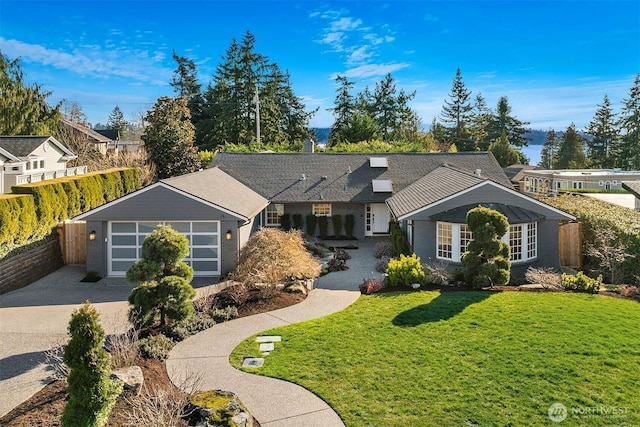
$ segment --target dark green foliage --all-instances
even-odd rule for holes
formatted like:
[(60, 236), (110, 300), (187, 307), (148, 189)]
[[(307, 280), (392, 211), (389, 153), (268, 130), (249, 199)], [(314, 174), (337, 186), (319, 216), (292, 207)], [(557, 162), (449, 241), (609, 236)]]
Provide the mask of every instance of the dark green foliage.
[(284, 231), (289, 231), (291, 228), (291, 215), (287, 213), (284, 213), (281, 217), (281, 226)]
[(572, 123), (567, 129), (561, 138), (557, 155), (557, 160), (556, 167), (559, 169), (577, 169), (586, 168), (588, 161), (584, 152), (585, 140), (578, 133), (574, 124)]
[(327, 237), (328, 229), (328, 217), (324, 216), (319, 216), (321, 217), (317, 217), (318, 222), (318, 226), (320, 235), (323, 239)]
[(306, 231), (309, 236), (313, 236), (315, 233), (316, 226), (317, 222), (317, 218), (316, 216), (312, 214), (308, 214), (306, 217)]
[(505, 167), (515, 164), (528, 164), (528, 160), (524, 154), (515, 148), (512, 147), (508, 139), (504, 129), (502, 135), (496, 140), (491, 143), (488, 150), (492, 153), (500, 165), (500, 166)]
[(409, 250), (409, 246), (407, 238), (404, 232), (397, 222), (390, 222), (389, 226), (390, 232), (391, 241), (393, 245), (394, 254), (397, 257), (408, 254)]
[(62, 425), (66, 427), (104, 426), (118, 395), (122, 392), (122, 385), (118, 382), (111, 380), (110, 356), (104, 348), (105, 333), (99, 323), (99, 316), (94, 307), (88, 301), (79, 309), (74, 311), (67, 329), (71, 338), (64, 351), (64, 361), (69, 368), (67, 391), (69, 395), (69, 400), (65, 406), (62, 418)]
[(620, 143), (619, 159), (616, 163), (619, 166), (628, 170), (640, 170), (640, 73), (635, 75), (634, 83), (629, 92), (628, 98), (622, 99), (622, 108), (618, 120), (619, 131), (622, 136)]
[(473, 235), (473, 239), (468, 245), (467, 250), (462, 257), (462, 263), (465, 269), (464, 274), (466, 282), (477, 288), (496, 285), (504, 285), (508, 283), (510, 278), (510, 248), (508, 244), (501, 241), (501, 237), (509, 230), (509, 224), (507, 218), (501, 213), (489, 208), (480, 206), (470, 210), (467, 214), (467, 224)]
[(193, 274), (193, 269), (182, 260), (189, 254), (189, 242), (187, 238), (174, 230), (169, 226), (159, 226), (153, 233), (146, 237), (142, 247), (142, 258), (132, 265), (126, 273), (127, 280), (140, 285), (133, 289), (128, 299), (131, 306), (130, 317), (137, 325), (146, 326), (154, 324), (159, 319), (160, 325), (164, 326), (168, 319), (179, 320), (185, 319), (192, 315), (194, 311), (191, 300), (195, 295), (195, 291), (190, 284)]
[(175, 344), (173, 340), (162, 334), (156, 335), (138, 340), (138, 344), (140, 351), (144, 357), (161, 360), (167, 360), (169, 353)]
[(238, 317), (238, 311), (237, 307), (233, 306), (228, 306), (223, 309), (216, 309), (212, 310), (210, 314), (212, 319), (216, 322), (219, 323), (234, 319)]
[(303, 218), (302, 214), (294, 214), (292, 215), (293, 223), (293, 228), (300, 230), (302, 230), (303, 226)]
[(342, 216), (340, 215), (333, 215), (332, 218), (333, 232), (336, 237), (341, 235), (342, 229)]
[(118, 198), (122, 196), (124, 190), (122, 181), (119, 172), (118, 174), (112, 173), (102, 175), (103, 183), (103, 196), (106, 202), (109, 202)]
[(453, 144), (458, 148), (458, 151), (473, 151), (476, 149), (472, 145), (473, 139), (470, 131), (468, 127), (472, 119), (472, 106), (470, 100), (471, 92), (467, 90), (462, 78), (461, 71), (458, 67), (454, 78), (451, 91), (449, 94), (449, 100), (445, 100), (445, 104), (442, 111), (442, 121), (445, 125), (445, 139), (449, 146)]
[(192, 335), (212, 327), (216, 322), (208, 315), (204, 313), (197, 313), (192, 316), (183, 320), (173, 322), (164, 329), (166, 336), (177, 342), (181, 341)]
[(353, 237), (353, 233), (355, 225), (355, 218), (353, 214), (348, 214), (346, 215), (345, 216), (345, 230), (347, 237)]

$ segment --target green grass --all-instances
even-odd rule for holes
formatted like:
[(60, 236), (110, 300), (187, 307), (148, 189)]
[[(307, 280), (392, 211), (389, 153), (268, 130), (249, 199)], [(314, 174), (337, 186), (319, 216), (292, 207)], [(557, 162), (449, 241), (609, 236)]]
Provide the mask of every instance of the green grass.
[[(324, 318), (267, 331), (263, 335), (282, 334), (282, 341), (266, 359), (263, 368), (247, 371), (284, 379), (300, 384), (320, 396), (336, 410), (347, 426), (512, 426), (555, 425), (546, 414), (550, 405), (559, 401), (569, 409), (569, 417), (560, 425), (640, 425), (640, 304), (631, 301), (591, 295), (562, 293), (414, 292), (365, 295), (346, 310)], [(238, 367), (244, 357), (260, 355), (253, 336), (237, 347), (231, 356), (231, 363)], [(593, 407), (600, 411), (617, 410), (617, 417), (595, 415), (589, 419), (572, 415), (572, 408), (584, 411)]]

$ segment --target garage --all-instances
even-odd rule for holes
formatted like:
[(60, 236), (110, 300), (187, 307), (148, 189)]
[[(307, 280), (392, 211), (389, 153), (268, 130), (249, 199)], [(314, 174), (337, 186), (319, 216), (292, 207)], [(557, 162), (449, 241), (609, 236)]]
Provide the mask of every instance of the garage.
[(194, 276), (220, 276), (220, 226), (219, 221), (153, 221), (135, 222), (113, 221), (109, 223), (108, 275), (117, 277), (125, 275), (129, 267), (141, 257), (142, 245), (146, 236), (150, 234), (160, 225), (168, 225), (185, 236), (189, 241), (189, 255), (183, 260), (194, 269)]

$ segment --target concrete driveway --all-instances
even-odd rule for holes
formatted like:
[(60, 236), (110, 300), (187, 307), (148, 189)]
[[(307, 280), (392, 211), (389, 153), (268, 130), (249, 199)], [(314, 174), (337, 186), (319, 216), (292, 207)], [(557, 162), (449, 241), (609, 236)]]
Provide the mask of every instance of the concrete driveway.
[(0, 416), (4, 415), (34, 394), (51, 381), (51, 372), (46, 368), (44, 352), (56, 343), (67, 339), (67, 328), (72, 312), (88, 300), (94, 305), (100, 314), (101, 323), (107, 334), (121, 331), (126, 328), (127, 298), (133, 286), (123, 280), (104, 279), (98, 283), (84, 283), (79, 281), (87, 274), (84, 264), (64, 267), (26, 287), (0, 296), (0, 397)]

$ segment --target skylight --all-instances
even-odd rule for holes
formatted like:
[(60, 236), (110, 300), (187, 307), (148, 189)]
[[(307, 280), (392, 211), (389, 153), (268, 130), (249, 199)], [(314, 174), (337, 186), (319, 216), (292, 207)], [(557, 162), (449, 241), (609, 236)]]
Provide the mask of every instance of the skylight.
[(370, 160), (370, 167), (373, 168), (387, 168), (388, 166), (388, 161), (386, 157), (371, 157)]
[(372, 180), (373, 191), (374, 193), (381, 192), (391, 192), (393, 191), (392, 184), (390, 180)]

